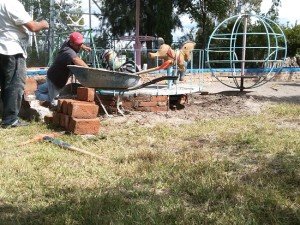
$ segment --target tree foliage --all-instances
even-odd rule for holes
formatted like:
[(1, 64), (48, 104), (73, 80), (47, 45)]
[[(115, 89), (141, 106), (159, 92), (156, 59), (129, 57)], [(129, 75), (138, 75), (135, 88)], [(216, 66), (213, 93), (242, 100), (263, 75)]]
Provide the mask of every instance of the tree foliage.
[(288, 49), (287, 54), (287, 56), (292, 57), (299, 53), (300, 56), (300, 25), (297, 25), (291, 28), (288, 27), (284, 29), (284, 32), (286, 36)]
[[(209, 36), (212, 32), (216, 25), (218, 23), (222, 21), (226, 18), (233, 15), (237, 12), (235, 4), (235, 1), (229, 0), (184, 0), (186, 1), (177, 0), (176, 3), (178, 7), (178, 14), (186, 13), (189, 15), (191, 20), (196, 22), (198, 30), (196, 36), (197, 48), (202, 48), (202, 49), (206, 48), (207, 41)], [(258, 11), (262, 0), (241, 0), (241, 3), (247, 11)]]
[[(177, 13), (176, 15), (173, 9), (174, 9), (174, 5), (172, 1), (156, 0), (140, 0), (140, 35), (158, 36), (164, 38), (165, 42), (171, 44), (173, 40), (172, 33), (172, 29), (177, 27), (181, 27), (181, 23)], [(136, 18), (136, 0), (103, 0), (101, 10), (103, 18), (105, 22), (105, 26), (109, 28), (109, 30), (114, 37), (119, 37), (125, 35), (131, 35), (135, 34)]]

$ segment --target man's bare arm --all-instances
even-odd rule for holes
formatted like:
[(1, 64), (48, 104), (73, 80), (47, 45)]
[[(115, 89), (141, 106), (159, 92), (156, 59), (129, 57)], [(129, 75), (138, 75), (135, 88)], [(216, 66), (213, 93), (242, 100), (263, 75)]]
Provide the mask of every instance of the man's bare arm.
[(47, 21), (46, 20), (42, 20), (38, 22), (34, 21), (31, 21), (23, 25), (30, 31), (33, 32), (37, 32), (44, 29), (48, 29), (49, 27), (49, 25)]
[(75, 66), (76, 65), (85, 67), (89, 67), (88, 66), (80, 57), (76, 57), (72, 59), (72, 60)]

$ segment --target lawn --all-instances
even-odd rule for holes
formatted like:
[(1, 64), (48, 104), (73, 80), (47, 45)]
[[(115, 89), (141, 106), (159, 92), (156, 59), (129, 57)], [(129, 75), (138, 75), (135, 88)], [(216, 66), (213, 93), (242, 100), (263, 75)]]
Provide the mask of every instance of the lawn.
[(0, 129), (0, 225), (11, 225), (84, 224), (88, 225), (101, 224), (223, 224), (300, 224), (300, 104), (279, 104), (269, 108), (257, 115), (198, 120), (190, 124), (175, 126), (159, 123), (152, 127), (134, 123), (115, 126), (107, 120), (102, 123), (102, 129), (98, 136), (89, 137), (70, 135), (63, 135), (58, 138), (77, 147), (101, 156), (104, 160), (99, 160), (90, 156), (66, 150), (47, 142), (36, 142), (21, 146), (19, 144), (40, 134), (52, 132), (45, 124), (33, 123), (28, 127), (9, 129)]

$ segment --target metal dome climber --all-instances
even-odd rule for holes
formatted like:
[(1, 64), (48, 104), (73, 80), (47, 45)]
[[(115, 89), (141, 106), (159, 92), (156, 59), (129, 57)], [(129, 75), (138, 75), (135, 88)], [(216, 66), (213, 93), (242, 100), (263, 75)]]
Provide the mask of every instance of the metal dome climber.
[[(286, 57), (287, 49), (287, 45), (285, 36), (281, 28), (273, 21), (265, 17), (257, 15), (245, 13), (230, 17), (219, 24), (210, 36), (207, 49), (207, 63), (213, 76), (220, 82), (229, 87), (236, 88), (242, 90), (257, 87), (264, 84), (281, 71), (283, 63)], [(216, 73), (217, 68), (222, 70), (230, 74), (225, 76), (220, 72)]]

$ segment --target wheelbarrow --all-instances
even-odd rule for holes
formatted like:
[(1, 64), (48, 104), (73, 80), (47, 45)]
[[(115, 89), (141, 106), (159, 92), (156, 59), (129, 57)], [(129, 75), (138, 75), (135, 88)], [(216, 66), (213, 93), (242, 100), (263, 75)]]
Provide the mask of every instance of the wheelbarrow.
[(143, 83), (140, 75), (152, 71), (167, 68), (169, 65), (169, 63), (165, 63), (160, 66), (143, 71), (141, 71), (134, 73), (130, 73), (115, 71), (108, 70), (99, 68), (95, 68), (85, 67), (73, 65), (68, 65), (68, 67), (75, 76), (75, 77), (83, 86), (98, 89), (114, 90), (127, 91), (139, 89), (161, 81), (166, 80), (175, 80), (179, 77), (173, 76), (162, 76), (154, 79), (147, 82)]
[[(108, 70), (99, 68), (92, 68), (73, 65), (68, 65), (68, 67), (75, 76), (75, 77), (79, 82), (83, 86), (96, 89), (109, 90), (117, 90), (121, 93), (128, 91), (139, 89), (150, 85), (164, 80), (175, 80), (179, 77), (175, 76), (162, 76), (151, 80), (147, 82), (143, 83), (140, 75), (148, 72), (166, 68), (171, 65), (169, 62), (165, 62), (165, 63), (158, 67), (152, 68), (144, 71), (140, 71), (136, 73), (130, 73), (115, 71)], [(106, 115), (109, 116), (105, 107), (100, 99), (98, 95), (96, 95), (97, 98)], [(123, 112), (119, 107), (119, 96), (118, 94), (117, 106), (117, 110), (124, 116)]]

